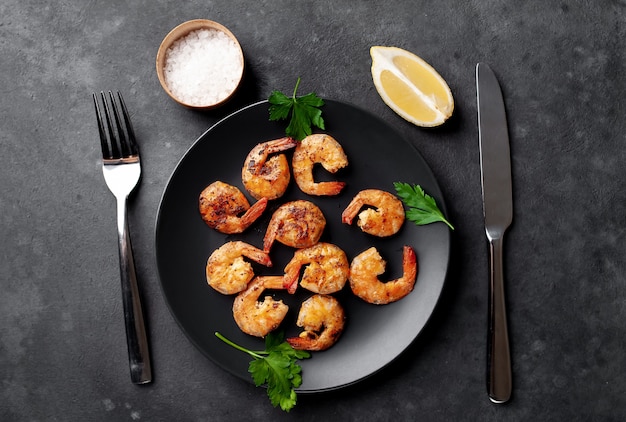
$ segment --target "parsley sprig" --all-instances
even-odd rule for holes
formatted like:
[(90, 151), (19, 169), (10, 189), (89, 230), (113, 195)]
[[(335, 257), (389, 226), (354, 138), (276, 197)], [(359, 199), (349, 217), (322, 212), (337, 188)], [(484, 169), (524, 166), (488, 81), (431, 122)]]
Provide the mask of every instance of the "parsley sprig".
[(289, 124), (285, 131), (286, 135), (297, 140), (301, 140), (312, 133), (312, 125), (324, 130), (325, 126), (320, 107), (324, 105), (324, 101), (313, 92), (299, 97), (296, 95), (300, 82), (300, 78), (298, 78), (291, 98), (278, 90), (272, 91), (268, 99), (270, 104), (269, 111), (270, 116), (269, 121), (275, 121), (290, 118)]
[(267, 394), (274, 407), (280, 406), (281, 409), (288, 412), (295, 406), (297, 397), (295, 390), (302, 382), (301, 369), (296, 360), (310, 358), (310, 352), (293, 349), (285, 340), (282, 333), (271, 332), (265, 337), (265, 351), (252, 351), (229, 340), (216, 331), (217, 337), (229, 345), (253, 357), (248, 369), (257, 387), (263, 385), (267, 385)]
[(434, 198), (425, 193), (421, 186), (417, 185), (411, 185), (407, 183), (394, 182), (394, 186), (399, 197), (409, 208), (406, 212), (406, 218), (418, 225), (424, 225), (436, 222), (443, 222), (453, 230), (455, 229), (446, 218), (438, 207)]

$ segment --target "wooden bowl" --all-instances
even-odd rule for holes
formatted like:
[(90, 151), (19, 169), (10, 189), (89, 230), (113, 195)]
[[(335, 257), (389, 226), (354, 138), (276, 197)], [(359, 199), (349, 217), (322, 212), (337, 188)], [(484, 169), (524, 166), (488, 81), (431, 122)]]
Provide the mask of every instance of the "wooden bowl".
[[(197, 109), (213, 109), (225, 103), (231, 98), (238, 88), (243, 78), (244, 64), (244, 58), (242, 49), (237, 39), (230, 30), (218, 23), (210, 20), (202, 19), (195, 19), (183, 23), (177, 26), (169, 32), (162, 42), (158, 50), (156, 58), (156, 70), (159, 81), (162, 87), (171, 98), (178, 103), (188, 108)], [(235, 76), (236, 82), (233, 89), (227, 96), (209, 104), (189, 104), (179, 98), (175, 95), (167, 84), (165, 76), (165, 72), (167, 53), (173, 43), (188, 35), (191, 31), (209, 29), (221, 31), (231, 39), (235, 44), (239, 58), (240, 67), (241, 71)]]

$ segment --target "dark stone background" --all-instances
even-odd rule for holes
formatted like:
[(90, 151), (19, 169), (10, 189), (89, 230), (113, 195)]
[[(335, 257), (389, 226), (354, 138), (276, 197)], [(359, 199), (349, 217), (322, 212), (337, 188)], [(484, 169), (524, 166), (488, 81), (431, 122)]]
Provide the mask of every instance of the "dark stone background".
[[(0, 139), (2, 192), (0, 202), (0, 419), (4, 421), (241, 420), (394, 420), (619, 421), (626, 417), (625, 336), (626, 332), (625, 253), (626, 216), (625, 139), (626, 2), (619, 0), (540, 2), (496, 1), (389, 1), (385, 2), (289, 1), (62, 1), (6, 0), (0, 6)], [(301, 92), (316, 91), (320, 96), (348, 102), (379, 115), (417, 147), (431, 167), (442, 188), (451, 221), (455, 222), (451, 267), (442, 299), (425, 331), (401, 357), (382, 372), (353, 387), (329, 393), (303, 396), (289, 415), (271, 407), (263, 391), (221, 370), (196, 350), (176, 324), (161, 293), (154, 259), (154, 226), (160, 195), (183, 152), (210, 126), (234, 110), (267, 97), (272, 89), (291, 90), (297, 76), (302, 76)], [(474, 72), (478, 61), (489, 62), (501, 82), (508, 114), (514, 184), (515, 217), (506, 242), (506, 273), (514, 379), (513, 399), (506, 405), (491, 405), (485, 391), (485, 353), (488, 269), (486, 240), (483, 232)], [(155, 382), (138, 388), (129, 382), (117, 263), (114, 199), (103, 183), (91, 92), (110, 89), (122, 91), (131, 111), (144, 162), (143, 182), (131, 201), (130, 224), (150, 331)], [(154, 68), (156, 51), (163, 37), (176, 25), (191, 18), (212, 18), (236, 33), (245, 51), (247, 71), (243, 88), (229, 105), (212, 112), (195, 112), (179, 107), (161, 90)], [(369, 46), (394, 45), (413, 51), (434, 66), (449, 83), (457, 103), (454, 117), (441, 128), (425, 131), (402, 120), (381, 101), (371, 81)]]

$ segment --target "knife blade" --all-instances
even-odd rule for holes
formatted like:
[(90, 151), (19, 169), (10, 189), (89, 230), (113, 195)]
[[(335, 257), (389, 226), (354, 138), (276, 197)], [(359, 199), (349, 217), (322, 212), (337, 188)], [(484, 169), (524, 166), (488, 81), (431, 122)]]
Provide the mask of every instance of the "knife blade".
[(512, 222), (513, 212), (511, 164), (507, 121), (501, 89), (497, 79), (490, 67), (484, 63), (477, 63), (476, 71), (481, 180), (485, 229), (489, 244), (490, 270), (489, 297), (489, 320), (487, 348), (487, 389), (490, 400), (495, 403), (503, 403), (509, 400), (512, 392), (512, 374), (505, 299), (503, 257), (504, 234)]

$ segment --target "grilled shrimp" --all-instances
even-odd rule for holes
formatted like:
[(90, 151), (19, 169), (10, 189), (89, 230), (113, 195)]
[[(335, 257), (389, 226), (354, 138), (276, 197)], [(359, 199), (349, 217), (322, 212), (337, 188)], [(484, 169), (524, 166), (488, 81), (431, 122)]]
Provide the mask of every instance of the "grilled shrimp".
[(264, 251), (269, 252), (274, 241), (277, 240), (285, 245), (297, 248), (302, 248), (309, 247), (317, 243), (322, 234), (326, 224), (325, 218), (321, 210), (314, 204), (308, 201), (302, 200), (296, 200), (282, 205), (275, 211), (270, 220), (264, 239)]
[(417, 262), (414, 250), (408, 246), (404, 246), (403, 251), (403, 276), (393, 281), (382, 282), (377, 277), (385, 272), (386, 263), (374, 246), (370, 248), (355, 257), (351, 264), (349, 278), (350, 286), (354, 294), (367, 302), (374, 304), (386, 304), (397, 301), (409, 294), (413, 289), (415, 284), (417, 273)]
[(201, 193), (199, 199), (199, 210), (202, 218), (208, 226), (221, 232), (227, 234), (241, 233), (246, 229), (257, 219), (261, 216), (267, 206), (268, 198), (262, 198), (251, 207), (248, 201), (242, 192), (236, 187), (220, 181), (216, 181), (205, 188)]
[(287, 338), (286, 340), (293, 348), (301, 350), (318, 351), (325, 350), (332, 346), (339, 338), (343, 330), (345, 322), (345, 313), (339, 302), (332, 296), (316, 294), (308, 299), (302, 305), (297, 320), (296, 324), (305, 330), (296, 337)]
[(248, 284), (254, 276), (254, 271), (251, 264), (243, 259), (246, 257), (260, 264), (270, 267), (272, 264), (269, 255), (263, 251), (253, 246), (241, 241), (231, 241), (223, 245), (212, 253), (208, 259), (206, 267), (206, 276), (208, 284), (216, 290), (224, 294), (234, 294), (245, 290)]
[(348, 260), (344, 251), (335, 245), (328, 243), (318, 243), (311, 247), (297, 250), (294, 254), (294, 256), (285, 268), (285, 287), (293, 294), (296, 290), (301, 268), (305, 266), (300, 283), (302, 287), (315, 293), (326, 294), (334, 293), (340, 291), (344, 286), (348, 278), (349, 266)]
[[(358, 219), (357, 224), (363, 232), (380, 237), (385, 237), (390, 236), (398, 232), (405, 220), (405, 212), (402, 202), (395, 196), (388, 192), (376, 189), (367, 189), (358, 193), (342, 213), (342, 223), (351, 224), (353, 219), (358, 215)], [(359, 213), (362, 207), (370, 206), (375, 208), (367, 208)]]
[(313, 176), (313, 168), (316, 163), (321, 164), (325, 170), (331, 173), (335, 173), (348, 165), (348, 159), (341, 146), (333, 137), (323, 134), (314, 134), (306, 137), (298, 143), (295, 149), (292, 161), (292, 168), (295, 182), (304, 193), (317, 196), (326, 195), (330, 196), (339, 194), (345, 185), (345, 182), (334, 181), (320, 182), (315, 182)]
[(242, 178), (243, 184), (246, 189), (254, 198), (259, 199), (265, 197), (270, 200), (275, 199), (283, 195), (287, 188), (290, 180), (290, 172), (288, 160), (284, 154), (272, 155), (287, 150), (296, 146), (297, 142), (293, 138), (286, 137), (258, 144), (250, 151), (245, 160), (242, 170)]
[(283, 289), (283, 276), (258, 276), (250, 282), (247, 288), (236, 296), (233, 306), (233, 316), (236, 323), (243, 332), (250, 335), (258, 337), (263, 337), (278, 327), (284, 318), (288, 311), (289, 307), (280, 300), (276, 300), (269, 295), (265, 297), (263, 301), (258, 301), (262, 293), (268, 289)]

